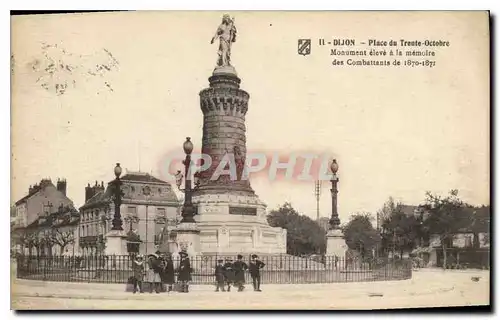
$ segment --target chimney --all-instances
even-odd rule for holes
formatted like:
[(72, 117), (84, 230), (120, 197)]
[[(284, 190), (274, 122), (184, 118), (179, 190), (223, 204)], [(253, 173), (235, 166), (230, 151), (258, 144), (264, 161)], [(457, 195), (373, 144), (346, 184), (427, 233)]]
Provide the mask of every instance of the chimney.
[(65, 179), (59, 180), (58, 178), (57, 183), (57, 190), (64, 194), (64, 196), (66, 196), (67, 184), (66, 180)]
[(91, 187), (89, 182), (89, 184), (85, 189), (85, 202), (86, 202), (95, 195), (95, 187)]

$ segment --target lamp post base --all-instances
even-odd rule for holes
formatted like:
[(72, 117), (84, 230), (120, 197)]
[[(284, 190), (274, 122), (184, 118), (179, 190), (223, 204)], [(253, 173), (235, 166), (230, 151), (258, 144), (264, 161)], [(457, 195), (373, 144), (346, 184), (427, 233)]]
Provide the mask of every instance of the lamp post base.
[(105, 255), (128, 255), (127, 249), (126, 242), (126, 235), (125, 231), (121, 230), (110, 230), (106, 235), (106, 242)]
[(196, 223), (182, 222), (177, 225), (176, 232), (176, 241), (179, 249), (186, 249), (186, 250), (190, 256), (195, 256), (200, 254), (200, 231)]
[(326, 250), (326, 256), (337, 256), (338, 258), (345, 259), (345, 254), (347, 250), (347, 246), (342, 231), (339, 229), (333, 229), (329, 230), (326, 236), (327, 243)]

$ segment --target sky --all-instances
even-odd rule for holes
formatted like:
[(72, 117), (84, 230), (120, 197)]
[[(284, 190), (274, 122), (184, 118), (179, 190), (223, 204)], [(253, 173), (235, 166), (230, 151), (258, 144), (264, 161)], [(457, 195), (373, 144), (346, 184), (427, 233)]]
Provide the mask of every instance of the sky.
[[(339, 183), (338, 206), (341, 220), (346, 221), (350, 214), (362, 211), (375, 213), (390, 196), (407, 204), (421, 204), (427, 191), (442, 194), (457, 188), (462, 199), (472, 204), (489, 204), (489, 46), (488, 21), (483, 13), (395, 13), (231, 12), (238, 30), (237, 40), (233, 45), (231, 60), (241, 79), (241, 88), (250, 94), (249, 110), (246, 116), (247, 150), (264, 150), (284, 154), (303, 150), (334, 156), (339, 162)], [(217, 44), (210, 45), (210, 40), (221, 20), (222, 12), (131, 12), (125, 13), (74, 14), (12, 18), (12, 168), (11, 201), (15, 202), (27, 193), (29, 186), (46, 177), (67, 179), (69, 197), (80, 207), (84, 201), (84, 187), (89, 183), (112, 180), (115, 163), (120, 162), (123, 168), (133, 171), (142, 170), (161, 178), (164, 155), (182, 151), (182, 142), (190, 135), (197, 151), (201, 149), (203, 116), (199, 104), (199, 91), (207, 87), (217, 56)], [(330, 49), (315, 45), (318, 38), (383, 39), (425, 39), (450, 41), (450, 47), (436, 49), (436, 67), (429, 68), (333, 67)], [(270, 181), (263, 175), (251, 180), (252, 187), (271, 210), (288, 201), (300, 212), (315, 218), (316, 206), (313, 181)], [(320, 216), (332, 214), (329, 182), (323, 182), (320, 203)], [(310, 56), (297, 55), (297, 39), (311, 38), (313, 42)]]

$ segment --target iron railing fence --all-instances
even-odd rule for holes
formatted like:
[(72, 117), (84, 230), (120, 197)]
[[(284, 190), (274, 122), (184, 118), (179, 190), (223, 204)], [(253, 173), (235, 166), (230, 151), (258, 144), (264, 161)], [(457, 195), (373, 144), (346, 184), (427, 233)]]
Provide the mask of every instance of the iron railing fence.
[[(259, 258), (266, 265), (261, 271), (261, 283), (266, 284), (293, 284), (347, 282), (376, 281), (410, 279), (412, 275), (412, 262), (408, 259), (395, 259), (383, 258), (365, 259), (357, 258), (349, 259), (333, 257), (321, 257), (317, 259), (312, 259), (286, 255), (280, 256), (263, 256)], [(61, 256), (42, 257), (18, 255), (17, 260), (17, 277), (25, 279), (52, 281), (113, 283), (128, 283), (133, 275), (131, 256)], [(218, 260), (227, 256), (199, 256), (190, 258), (192, 269), (192, 284), (215, 284), (214, 269)], [(250, 274), (246, 271), (245, 276), (247, 283), (251, 282)], [(178, 260), (174, 258), (174, 266), (178, 266)], [(250, 259), (243, 259), (248, 264)], [(233, 262), (237, 259), (233, 257)]]

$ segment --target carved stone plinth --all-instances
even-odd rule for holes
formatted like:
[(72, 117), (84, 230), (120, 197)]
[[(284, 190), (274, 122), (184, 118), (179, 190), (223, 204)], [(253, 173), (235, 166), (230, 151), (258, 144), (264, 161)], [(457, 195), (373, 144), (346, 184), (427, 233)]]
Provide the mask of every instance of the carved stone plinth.
[(344, 260), (345, 258), (345, 254), (347, 250), (347, 246), (342, 231), (339, 229), (328, 230), (326, 237), (327, 243), (326, 251), (326, 255), (331, 257), (336, 256)]
[(201, 253), (200, 246), (200, 231), (196, 223), (180, 223), (176, 229), (176, 241), (179, 249), (186, 249), (190, 255), (197, 255)]
[(213, 194), (197, 195), (193, 196), (193, 202), (198, 208), (199, 214), (195, 216), (200, 232), (200, 238), (201, 250), (203, 254), (225, 254), (229, 255), (254, 253), (261, 254), (286, 254), (286, 229), (269, 227), (266, 217), (266, 205), (255, 195), (250, 196), (228, 193), (226, 194)]
[(106, 255), (128, 255), (127, 249), (126, 242), (126, 232), (122, 230), (110, 230), (106, 235), (106, 244), (105, 251)]

